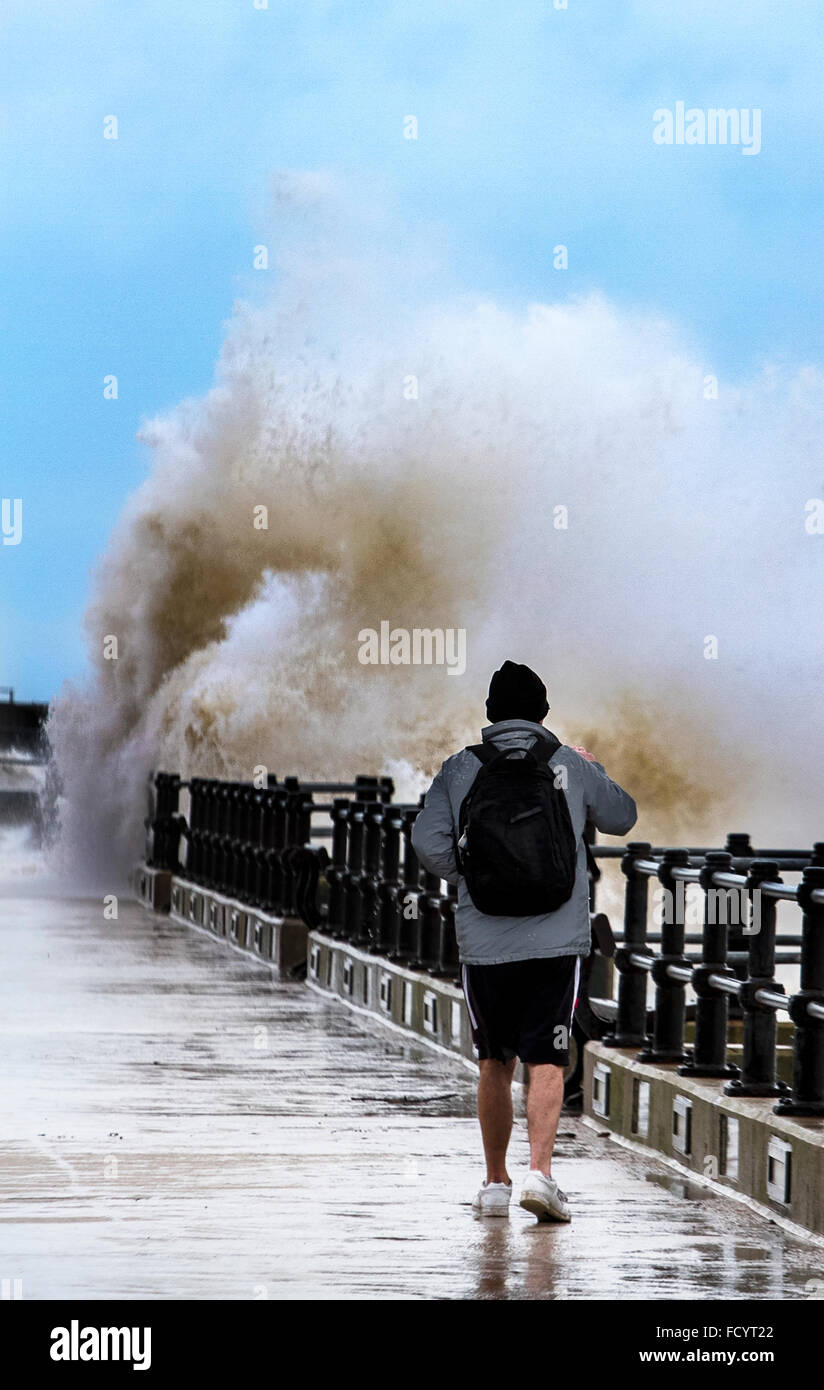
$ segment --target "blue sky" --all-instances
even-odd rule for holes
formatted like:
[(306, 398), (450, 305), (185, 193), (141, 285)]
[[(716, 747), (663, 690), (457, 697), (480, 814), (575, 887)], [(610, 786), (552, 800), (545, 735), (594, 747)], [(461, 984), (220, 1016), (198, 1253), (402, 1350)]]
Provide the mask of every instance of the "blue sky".
[[(134, 437), (142, 421), (208, 388), (233, 300), (261, 293), (266, 273), (251, 271), (251, 249), (269, 230), (271, 177), (278, 170), (328, 170), (392, 210), (396, 227), (426, 228), (449, 286), (516, 306), (599, 288), (622, 305), (651, 307), (672, 318), (711, 369), (740, 380), (768, 362), (821, 364), (824, 284), (820, 259), (822, 108), (820, 76), (824, 13), (815, 1), (707, 0), (569, 0), (566, 11), (545, 3), (272, 1), (261, 11), (249, 0), (151, 0), (126, 6), (113, 0), (5, 0), (2, 32), (0, 310), (3, 330), (1, 496), (24, 499), (24, 542), (0, 548), (0, 683), (14, 683), (20, 698), (48, 698), (85, 668), (81, 619), (92, 569), (126, 497), (144, 476), (148, 457)], [(755, 158), (736, 148), (658, 147), (652, 141), (653, 111), (682, 99), (690, 106), (762, 109), (763, 148)], [(552, 248), (569, 246), (569, 270), (553, 270)], [(119, 400), (103, 400), (103, 376), (119, 377)], [(118, 116), (118, 141), (103, 140), (103, 117)], [(418, 141), (402, 139), (403, 118), (418, 117)]]

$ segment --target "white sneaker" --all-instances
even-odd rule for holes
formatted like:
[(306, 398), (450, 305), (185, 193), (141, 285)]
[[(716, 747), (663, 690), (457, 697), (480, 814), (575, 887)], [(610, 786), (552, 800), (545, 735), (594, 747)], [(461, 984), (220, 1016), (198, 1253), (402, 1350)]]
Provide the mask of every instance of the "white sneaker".
[(552, 1221), (567, 1222), (571, 1221), (571, 1214), (566, 1195), (560, 1189), (554, 1179), (548, 1178), (538, 1170), (530, 1170), (523, 1184), (519, 1205), (531, 1212), (541, 1221)]
[(484, 1216), (493, 1216), (504, 1217), (508, 1215), (512, 1189), (511, 1182), (507, 1184), (499, 1182), (492, 1183), (484, 1182), (472, 1203), (473, 1210)]

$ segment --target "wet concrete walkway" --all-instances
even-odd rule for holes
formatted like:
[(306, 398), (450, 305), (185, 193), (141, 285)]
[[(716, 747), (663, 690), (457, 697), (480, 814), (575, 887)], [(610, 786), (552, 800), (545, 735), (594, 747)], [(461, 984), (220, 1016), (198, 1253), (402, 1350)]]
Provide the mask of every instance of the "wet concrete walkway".
[[(508, 1222), (476, 1218), (469, 1205), (480, 1178), (473, 1075), (460, 1064), (382, 1030), (300, 983), (274, 980), (267, 969), (203, 934), (121, 902), (119, 922), (107, 922), (98, 903), (31, 900), (0, 900), (0, 1035), (3, 1105), (0, 1145), (0, 1277), (23, 1280), (23, 1297), (276, 1299), (807, 1298), (807, 1281), (821, 1279), (822, 1252), (733, 1202), (686, 1183), (654, 1160), (639, 1159), (575, 1119), (564, 1118), (555, 1169), (575, 1212), (570, 1227), (541, 1226), (515, 1204)], [(524, 1122), (519, 1118), (512, 1153), (516, 1183), (527, 1162)]]

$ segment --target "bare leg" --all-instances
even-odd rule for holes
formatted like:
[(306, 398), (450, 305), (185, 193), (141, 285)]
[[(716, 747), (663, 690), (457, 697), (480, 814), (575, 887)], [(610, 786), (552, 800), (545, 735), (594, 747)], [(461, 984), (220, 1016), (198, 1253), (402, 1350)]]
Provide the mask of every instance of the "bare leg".
[(527, 1115), (531, 1169), (540, 1171), (549, 1178), (551, 1172), (551, 1161), (563, 1099), (563, 1068), (552, 1064), (529, 1065), (529, 1084), (527, 1096)]
[(478, 1114), (487, 1168), (487, 1181), (510, 1183), (506, 1165), (506, 1155), (513, 1123), (511, 1084), (516, 1062), (514, 1058), (508, 1064), (493, 1059), (483, 1059), (479, 1061), (480, 1072), (478, 1086)]

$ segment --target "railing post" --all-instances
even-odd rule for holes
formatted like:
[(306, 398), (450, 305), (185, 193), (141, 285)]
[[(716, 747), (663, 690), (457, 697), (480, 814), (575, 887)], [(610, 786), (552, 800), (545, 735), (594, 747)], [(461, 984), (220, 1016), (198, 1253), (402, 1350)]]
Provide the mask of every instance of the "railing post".
[(411, 964), (411, 969), (428, 970), (437, 965), (440, 947), (441, 909), (441, 881), (439, 876), (425, 870), (423, 878), (423, 891), (418, 898), (418, 914), (415, 956)]
[(216, 827), (216, 797), (219, 784), (216, 779), (206, 779), (204, 786), (204, 813), (203, 828), (211, 833)]
[(184, 817), (175, 815), (170, 818), (167, 845), (166, 861), (165, 868), (174, 873), (180, 871), (181, 867), (179, 854), (181, 837), (185, 823)]
[(155, 772), (151, 771), (147, 774), (146, 785), (146, 815), (143, 821), (145, 836), (144, 858), (147, 864), (152, 864), (154, 838), (154, 828), (153, 824), (156, 814), (156, 803), (157, 797), (155, 777)]
[(242, 786), (241, 782), (233, 781), (229, 787), (229, 808), (228, 833), (233, 841), (237, 841), (240, 837), (241, 798)]
[(371, 775), (356, 775), (355, 780), (355, 798), (362, 803), (367, 803), (379, 799), (380, 790), (378, 777)]
[(247, 838), (253, 845), (260, 846), (262, 842), (263, 808), (266, 792), (261, 788), (251, 786), (248, 793), (248, 809)]
[(300, 781), (297, 777), (288, 776), (284, 780), (284, 789), (286, 793), (285, 806), (286, 817), (285, 822), (285, 831), (284, 848), (293, 848), (297, 843), (297, 831), (296, 822), (298, 814), (298, 808), (301, 797)]
[(211, 817), (213, 812), (214, 790), (214, 781), (210, 779), (202, 779), (200, 785), (199, 794), (200, 810), (198, 820), (198, 854), (197, 858), (198, 882), (209, 888), (211, 881), (212, 847)]
[(185, 873), (188, 880), (198, 882), (200, 856), (200, 842), (199, 825), (201, 816), (200, 797), (200, 785), (198, 779), (190, 779), (189, 786), (189, 805), (188, 828), (183, 827), (183, 834), (187, 844), (185, 864)]
[(260, 793), (261, 799), (260, 842), (264, 848), (270, 848), (273, 842), (273, 820), (275, 813), (275, 789), (270, 785)]
[(383, 813), (383, 833), (381, 873), (378, 894), (379, 899), (377, 949), (387, 954), (395, 949), (398, 931), (398, 918), (401, 908), (400, 898), (401, 886), (399, 878), (401, 836), (403, 825), (403, 812), (398, 808), (385, 803)]
[(367, 802), (360, 800), (352, 800), (349, 805), (348, 820), (349, 824), (348, 861), (345, 882), (345, 908), (343, 928), (341, 934), (343, 938), (350, 941), (360, 936), (363, 904), (361, 889), (361, 877), (363, 866), (364, 828), (364, 817)]
[(202, 829), (204, 821), (203, 810), (203, 781), (198, 778), (191, 778), (189, 786), (190, 805), (187, 862), (187, 877), (195, 882), (200, 882), (202, 869)]
[(797, 900), (803, 911), (800, 981), (799, 992), (790, 999), (789, 1012), (794, 1025), (792, 1090), (790, 1095), (779, 1100), (773, 1109), (779, 1115), (824, 1116), (824, 1020), (808, 1013), (807, 1006), (811, 1003), (824, 1008), (824, 905), (811, 899), (813, 891), (824, 889), (824, 866), (808, 866), (803, 871), (802, 882), (798, 885)]
[(219, 892), (228, 895), (229, 889), (227, 878), (227, 870), (228, 858), (231, 841), (226, 834), (221, 834), (216, 841), (215, 866), (216, 878), (216, 886)]
[(216, 882), (218, 891), (228, 896), (231, 896), (231, 876), (232, 866), (231, 862), (233, 841), (229, 835), (224, 833), (218, 837), (216, 848)]
[[(662, 913), (662, 952), (655, 960), (652, 971), (656, 992), (652, 1045), (643, 1049), (637, 1060), (655, 1063), (680, 1063), (689, 1060), (684, 1050), (685, 984), (667, 974), (669, 965), (691, 968), (684, 952), (685, 924), (676, 906)], [(687, 849), (667, 849), (657, 872), (659, 880), (668, 895), (664, 902), (674, 904), (677, 895), (673, 886), (678, 882), (671, 876), (674, 868), (688, 865), (689, 857)]]
[(152, 866), (174, 871), (179, 868), (178, 849), (181, 828), (177, 813), (180, 787), (180, 775), (158, 772), (154, 778), (155, 794), (155, 813), (151, 827), (151, 848), (149, 862)]
[(259, 845), (249, 836), (243, 847), (243, 901), (254, 906), (258, 906), (258, 861)]
[(267, 863), (266, 857), (268, 852), (262, 844), (258, 843), (250, 847), (250, 885), (249, 903), (254, 907), (265, 908), (266, 871)]
[(249, 846), (247, 852), (247, 899), (252, 906), (262, 907), (265, 889), (266, 853), (264, 846), (264, 826), (268, 794), (268, 790), (252, 787), (249, 794)]
[(189, 824), (190, 830), (195, 830), (200, 829), (201, 821), (201, 780), (193, 777), (189, 781), (189, 796), (190, 800), (189, 815)]
[(157, 818), (164, 818), (168, 813), (167, 807), (168, 799), (167, 787), (169, 775), (162, 771), (158, 771), (155, 776), (154, 782), (155, 788), (155, 814)]
[(206, 886), (215, 890), (218, 886), (219, 856), (219, 844), (220, 840), (219, 823), (222, 805), (221, 796), (221, 785), (217, 779), (209, 779), (207, 786), (206, 809), (206, 826), (204, 842), (204, 877)]
[[(725, 851), (729, 853), (733, 860), (739, 858), (752, 859), (752, 847), (749, 832), (729, 832), (726, 839)], [(738, 872), (737, 868), (733, 868), (733, 872)]]
[(457, 886), (449, 883), (446, 896), (442, 897), (440, 903), (441, 923), (439, 935), (439, 953), (437, 966), (429, 972), (436, 976), (457, 979), (460, 974), (460, 960), (455, 925), (455, 915), (457, 907)]
[(363, 905), (360, 935), (352, 944), (367, 946), (371, 954), (381, 951), (380, 936), (380, 908), (379, 897), (384, 804), (378, 800), (368, 804), (365, 813), (365, 840), (364, 865), (361, 881)]
[(739, 1068), (726, 1062), (728, 1011), (728, 995), (712, 987), (708, 980), (712, 974), (735, 978), (734, 972), (727, 963), (727, 913), (719, 913), (717, 891), (712, 878), (716, 871), (730, 871), (732, 856), (728, 851), (708, 851), (701, 869), (699, 881), (704, 893), (701, 963), (693, 969), (691, 984), (697, 996), (694, 1043), (691, 1060), (677, 1068), (680, 1075), (711, 1077), (736, 1077)]
[(237, 839), (243, 842), (249, 842), (251, 838), (249, 828), (251, 807), (249, 802), (254, 789), (248, 784), (239, 782), (237, 795), (238, 817)]
[(225, 840), (225, 849), (224, 874), (228, 895), (233, 898), (239, 898), (240, 849), (240, 845), (235, 834), (231, 834)]
[(775, 1010), (761, 1004), (755, 996), (758, 989), (768, 989), (773, 993), (784, 993), (784, 986), (774, 980), (775, 963), (777, 901), (762, 894), (759, 887), (762, 882), (780, 882), (777, 862), (755, 859), (750, 866), (746, 885), (750, 904), (750, 924), (757, 920), (753, 904), (758, 903), (757, 930), (748, 934), (749, 947), (748, 970), (741, 996), (743, 1015), (743, 1056), (740, 1076), (725, 1086), (724, 1093), (736, 1096), (779, 1096), (789, 1089), (776, 1079), (777, 1016)]
[(267, 790), (268, 820), (265, 862), (262, 872), (263, 891), (265, 895), (264, 904), (268, 911), (277, 916), (285, 915), (284, 892), (285, 874), (282, 853), (286, 846), (288, 818), (288, 807), (290, 795), (283, 784)]
[(216, 828), (221, 839), (229, 833), (229, 815), (231, 788), (229, 783), (220, 782), (218, 786)]
[(150, 815), (144, 823), (146, 828), (146, 855), (147, 863), (151, 866), (160, 866), (162, 851), (161, 809), (163, 805), (163, 779), (166, 775), (158, 771), (151, 779), (151, 786), (149, 794), (150, 804)]
[(405, 964), (412, 960), (416, 952), (417, 936), (417, 921), (420, 908), (420, 886), (421, 870), (419, 861), (411, 840), (412, 827), (419, 813), (418, 808), (408, 808), (403, 813), (403, 824), (402, 829), (404, 850), (403, 867), (403, 880), (399, 893), (399, 908), (396, 920), (396, 936), (390, 957), (394, 961)]
[[(735, 977), (743, 981), (747, 977), (749, 946), (749, 939), (747, 935), (731, 926), (727, 944), (730, 966)], [(725, 849), (732, 857), (732, 871), (747, 874), (749, 869), (749, 863), (735, 864), (737, 859), (747, 860), (752, 858), (753, 852), (749, 832), (730, 832), (727, 836)], [(731, 1019), (737, 1020), (743, 1016), (740, 1001), (734, 997), (728, 997), (728, 1012)]]
[(177, 774), (170, 774), (167, 781), (168, 793), (168, 804), (165, 836), (165, 868), (174, 872), (179, 870), (179, 846), (183, 820), (178, 813), (181, 777)]
[(349, 802), (348, 798), (334, 798), (332, 805), (332, 840), (331, 863), (326, 870), (326, 878), (328, 886), (328, 910), (326, 928), (329, 935), (337, 939), (343, 937), (345, 926), (347, 861)]
[(288, 777), (284, 779), (285, 803), (284, 848), (287, 852), (280, 855), (280, 877), (283, 915), (290, 917), (295, 915), (295, 876), (288, 851), (303, 844), (302, 834), (305, 826), (307, 797), (311, 803), (311, 795), (302, 791), (298, 777)]
[(312, 835), (312, 813), (314, 805), (314, 800), (312, 792), (302, 791), (296, 796), (294, 808), (293, 839), (293, 847), (302, 847), (310, 844)]
[(626, 879), (623, 945), (616, 951), (615, 964), (619, 973), (617, 1014), (615, 1029), (601, 1040), (606, 1046), (633, 1047), (644, 1045), (647, 1037), (646, 1019), (647, 971), (629, 961), (631, 953), (651, 955), (647, 948), (648, 876), (636, 872), (635, 865), (638, 860), (648, 858), (652, 852), (649, 842), (630, 842), (621, 861), (621, 867)]

